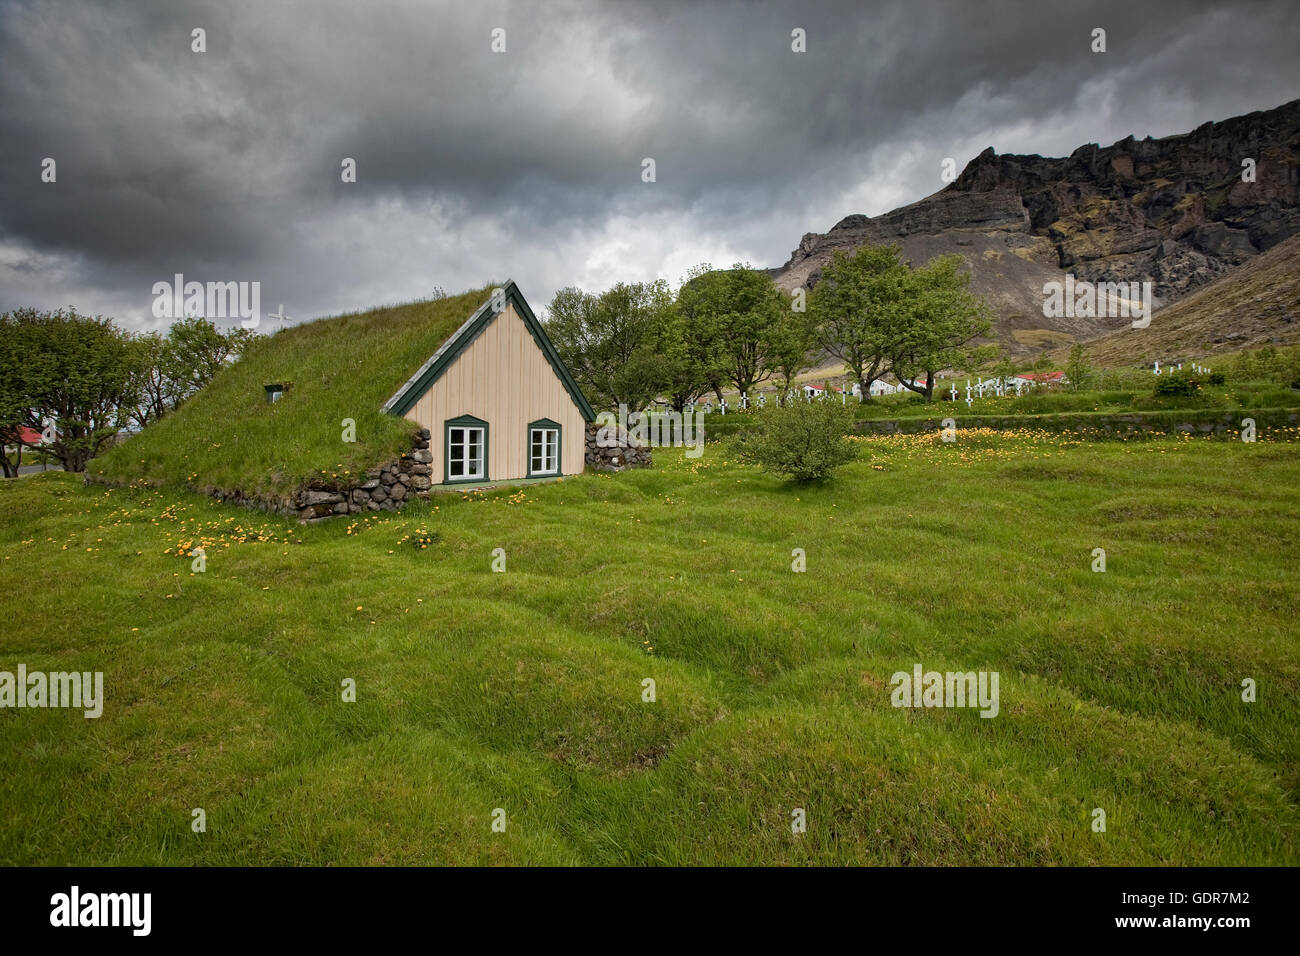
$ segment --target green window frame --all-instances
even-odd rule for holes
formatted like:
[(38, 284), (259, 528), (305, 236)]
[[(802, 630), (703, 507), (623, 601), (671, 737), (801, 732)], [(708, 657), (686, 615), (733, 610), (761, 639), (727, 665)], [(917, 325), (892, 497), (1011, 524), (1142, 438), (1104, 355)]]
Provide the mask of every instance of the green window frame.
[(563, 447), (562, 426), (556, 422), (545, 418), (528, 423), (526, 431), (526, 446), (527, 478), (561, 476)]
[(444, 456), (443, 460), (444, 484), (456, 484), (489, 481), (489, 423), (469, 414), (444, 421)]

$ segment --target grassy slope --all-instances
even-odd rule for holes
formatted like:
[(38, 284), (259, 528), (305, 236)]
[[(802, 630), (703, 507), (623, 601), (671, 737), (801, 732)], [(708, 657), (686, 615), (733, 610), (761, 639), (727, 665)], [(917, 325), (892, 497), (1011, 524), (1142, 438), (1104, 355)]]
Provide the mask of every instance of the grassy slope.
[[(1190, 360), (1264, 345), (1276, 339), (1287, 345), (1300, 340), (1300, 245), (1300, 236), (1294, 236), (1175, 303), (1153, 313), (1150, 326), (1145, 329), (1124, 328), (1085, 342), (1090, 362), (1105, 365), (1128, 365), (1175, 358)], [(1064, 363), (1069, 349), (1063, 348), (1050, 355), (1057, 363)], [(1240, 336), (1228, 342), (1227, 335)]]
[[(0, 710), (0, 863), (1091, 863), (1299, 863), (1300, 669), (1294, 572), (1300, 529), (1300, 445), (1169, 440), (1079, 446), (1066, 440), (966, 433), (952, 446), (927, 436), (864, 440), (865, 457), (826, 486), (794, 488), (729, 463), (715, 445), (697, 463), (660, 451), (655, 471), (575, 478), (511, 493), (448, 497), (405, 514), (306, 528), (181, 493), (92, 489), (55, 474), (0, 485), (0, 609), (8, 618), (0, 669), (104, 669), (109, 703), (99, 721), (66, 711)], [(994, 668), (1001, 672), (1001, 716), (890, 708), (888, 677), (917, 663), (937, 670)], [(186, 550), (203, 542), (208, 570), (192, 576)], [(190, 808), (207, 809), (208, 833), (190, 833)], [(790, 834), (792, 808), (808, 810), (808, 833)], [(1259, 702), (1240, 701), (1242, 677), (1258, 680)], [(339, 701), (342, 678), (358, 680), (357, 703)], [(790, 572), (793, 547), (807, 549), (808, 573)], [(658, 681), (658, 703), (641, 703), (643, 677)], [(1094, 547), (1108, 550), (1107, 573), (1089, 571)], [(1094, 806), (1108, 811), (1106, 834), (1088, 828)], [(407, 540), (424, 530), (442, 538), (423, 551)], [(507, 833), (489, 832), (495, 807), (507, 810)], [(488, 570), (495, 547), (508, 553), (506, 574)]]
[[(409, 449), (413, 424), (380, 411), (382, 405), (491, 294), (488, 288), (440, 300), (421, 301), (301, 324), (263, 338), (241, 361), (220, 371), (202, 395), (90, 464), (91, 472), (120, 482), (143, 481), (174, 487), (237, 489), (282, 497), (313, 478), (353, 475)], [(267, 403), (263, 384), (290, 381), (293, 388), (276, 404)], [(342, 442), (344, 418), (356, 422), (356, 443)]]

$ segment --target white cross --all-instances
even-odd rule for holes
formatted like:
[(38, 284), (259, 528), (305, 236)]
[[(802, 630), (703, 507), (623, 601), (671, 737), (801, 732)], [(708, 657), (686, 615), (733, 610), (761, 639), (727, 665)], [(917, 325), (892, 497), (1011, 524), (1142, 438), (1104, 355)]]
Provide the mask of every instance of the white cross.
[(268, 317), (282, 322), (285, 321), (291, 320), (291, 317), (284, 314), (284, 306), (281, 302), (279, 305), (279, 313), (270, 313)]

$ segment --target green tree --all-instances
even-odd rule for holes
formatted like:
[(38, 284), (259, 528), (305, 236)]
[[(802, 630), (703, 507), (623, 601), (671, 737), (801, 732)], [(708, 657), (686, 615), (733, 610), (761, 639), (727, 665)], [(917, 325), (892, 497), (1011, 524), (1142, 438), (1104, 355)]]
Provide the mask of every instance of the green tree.
[(256, 337), (254, 331), (238, 328), (223, 332), (209, 320), (198, 316), (174, 322), (165, 335), (153, 331), (136, 337), (135, 346), (140, 352), (141, 373), (139, 398), (132, 410), (132, 417), (140, 428), (160, 418), (207, 385), (219, 370), (240, 356)]
[(1071, 348), (1064, 372), (1069, 390), (1073, 392), (1083, 391), (1088, 387), (1094, 376), (1094, 370), (1087, 360), (1085, 351), (1082, 344), (1077, 343)]
[[(138, 403), (145, 352), (108, 318), (82, 316), (72, 309), (43, 312), (32, 309), (19, 309), (0, 317), (0, 341), (9, 340), (0, 350), (6, 368), (0, 372), (0, 380), (6, 381), (0, 403), (6, 432), (18, 424), (42, 431), (48, 422), (54, 424), (54, 439), (45, 447), (69, 472), (82, 472), (86, 462), (130, 420), (132, 410)], [(15, 360), (25, 362), (25, 367), (16, 373), (12, 366)]]
[(728, 384), (744, 394), (771, 376), (772, 370), (772, 337), (782, 318), (784, 308), (780, 291), (766, 272), (739, 263), (726, 270), (714, 270), (705, 264), (692, 271), (678, 293), (677, 308), (687, 320), (694, 341), (689, 350), (690, 362), (687, 378), (693, 382), (706, 381), (721, 402), (723, 388)]
[[(941, 369), (969, 365), (976, 350), (975, 340), (989, 332), (991, 325), (989, 309), (979, 297), (969, 292), (969, 273), (963, 269), (965, 260), (959, 254), (939, 256), (909, 273), (902, 296), (903, 306), (894, 314), (898, 324), (885, 335), (885, 350), (890, 370), (903, 386), (931, 401), (937, 372)], [(924, 375), (924, 385), (915, 384)]]
[(36, 418), (32, 388), (29, 378), (36, 347), (36, 340), (29, 323), (21, 322), (12, 314), (0, 315), (0, 470), (6, 478), (16, 477), (25, 447), (21, 437), (21, 428)]
[(781, 294), (768, 273), (741, 264), (737, 264), (722, 274), (721, 286), (723, 307), (719, 320), (722, 335), (721, 352), (728, 382), (744, 395), (771, 376), (773, 369), (773, 338), (780, 326), (785, 310)]
[(173, 381), (168, 373), (168, 345), (164, 336), (157, 332), (150, 332), (136, 337), (135, 346), (139, 352), (140, 377), (138, 384), (138, 397), (131, 414), (136, 425), (142, 428), (160, 418), (176, 405)]
[(848, 373), (860, 389), (862, 401), (870, 401), (870, 385), (884, 374), (888, 359), (890, 334), (899, 327), (899, 312), (908, 277), (908, 268), (901, 258), (899, 245), (867, 246), (859, 248), (850, 255), (840, 250), (835, 251), (809, 297), (809, 307), (816, 330), (816, 342), (824, 351), (844, 364)]
[(649, 283), (620, 283), (598, 296), (575, 288), (560, 289), (552, 301), (546, 329), (555, 347), (590, 399), (598, 405), (626, 405), (634, 410), (644, 408), (668, 385), (666, 364), (658, 350), (665, 338), (665, 324), (671, 321), (672, 297), (665, 282), (659, 280)]
[(779, 377), (782, 395), (794, 389), (794, 380), (798, 375), (812, 366), (812, 354), (817, 342), (817, 326), (809, 310), (797, 311), (793, 308), (795, 300), (790, 294), (782, 292), (782, 316), (774, 325), (769, 336), (769, 361), (773, 372)]
[(672, 405), (678, 412), (710, 390), (721, 400), (723, 386), (726, 381), (726, 362), (722, 346), (724, 333), (721, 322), (725, 297), (721, 272), (702, 262), (689, 272), (677, 291), (670, 327), (673, 333), (670, 343), (665, 349), (666, 376), (669, 381), (667, 392)]
[(224, 332), (207, 319), (200, 317), (190, 317), (173, 323), (167, 332), (165, 358), (168, 364), (165, 370), (173, 385), (173, 407), (205, 387), (220, 369), (239, 357), (256, 337), (256, 333), (251, 330), (238, 327)]

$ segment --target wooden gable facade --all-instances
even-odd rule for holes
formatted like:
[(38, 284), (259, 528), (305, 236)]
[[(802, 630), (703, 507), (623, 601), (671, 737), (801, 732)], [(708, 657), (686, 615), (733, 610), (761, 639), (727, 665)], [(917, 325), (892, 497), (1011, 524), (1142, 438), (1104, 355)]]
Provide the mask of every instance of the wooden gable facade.
[(384, 409), (430, 429), (433, 485), (479, 485), (491, 482), (578, 474), (584, 470), (586, 426), (596, 416), (515, 284), (511, 280), (493, 294), (385, 404)]

